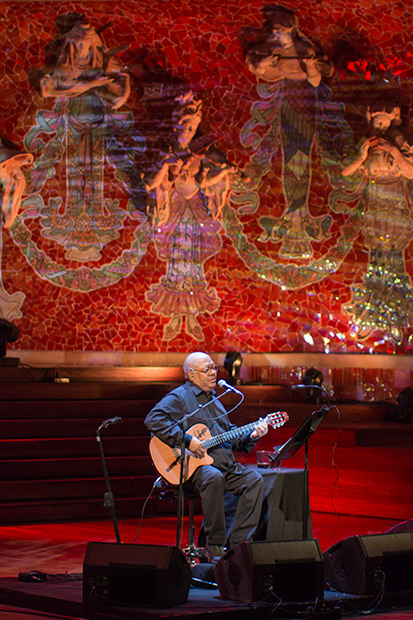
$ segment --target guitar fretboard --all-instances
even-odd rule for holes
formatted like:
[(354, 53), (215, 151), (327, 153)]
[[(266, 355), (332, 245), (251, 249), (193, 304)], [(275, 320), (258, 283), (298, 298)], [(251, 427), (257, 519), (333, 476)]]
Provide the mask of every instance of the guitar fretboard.
[[(202, 441), (203, 446), (206, 450), (210, 448), (221, 444), (231, 440), (236, 439), (248, 432), (252, 432), (258, 422), (257, 421), (243, 426), (238, 428), (232, 429), (219, 435), (213, 436), (209, 438)], [(281, 420), (278, 424), (271, 421), (271, 426), (280, 426), (285, 422)]]

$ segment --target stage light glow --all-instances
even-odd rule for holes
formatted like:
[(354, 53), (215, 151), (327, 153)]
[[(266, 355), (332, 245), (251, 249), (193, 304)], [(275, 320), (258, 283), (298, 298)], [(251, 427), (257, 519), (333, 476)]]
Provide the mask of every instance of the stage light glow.
[(310, 333), (306, 333), (305, 335), (304, 333), (303, 339), (309, 344), (313, 346), (314, 345), (314, 341)]

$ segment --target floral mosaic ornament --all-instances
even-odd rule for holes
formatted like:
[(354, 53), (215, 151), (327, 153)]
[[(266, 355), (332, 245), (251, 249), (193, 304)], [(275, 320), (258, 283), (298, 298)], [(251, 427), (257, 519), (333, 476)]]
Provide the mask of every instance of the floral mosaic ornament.
[(28, 262), (40, 278), (47, 280), (54, 285), (84, 292), (95, 290), (109, 286), (131, 275), (140, 262), (153, 238), (151, 226), (145, 222), (137, 226), (134, 235), (135, 239), (129, 249), (123, 251), (117, 259), (111, 262), (95, 268), (84, 266), (77, 268), (71, 268), (54, 260), (38, 247), (29, 228), (26, 224), (26, 220), (38, 217), (40, 205), (33, 202), (33, 197), (29, 197), (22, 205), (26, 207), (22, 215), (17, 217), (11, 231), (14, 241), (19, 247)]
[(281, 263), (266, 256), (248, 239), (243, 225), (233, 209), (226, 207), (223, 212), (223, 220), (227, 234), (231, 239), (235, 248), (246, 265), (262, 280), (279, 285), (284, 289), (295, 290), (321, 281), (338, 270), (351, 247), (360, 230), (362, 222), (360, 210), (355, 209), (341, 229), (341, 235), (339, 240), (327, 253), (317, 260), (305, 265), (290, 263)]
[[(117, 126), (117, 144), (136, 138), (131, 153), (144, 143), (128, 131), (137, 126), (146, 137), (146, 151), (134, 159), (137, 184), (148, 160), (161, 161), (150, 145), (164, 129), (159, 127), (159, 108), (164, 105), (165, 73), (175, 85), (184, 82), (202, 95), (204, 116), (200, 129), (224, 148), (227, 156), (245, 170), (244, 178), (231, 179), (231, 208), (225, 206), (218, 221), (221, 249), (202, 263), (205, 289), (221, 302), (217, 311), (194, 314), (209, 350), (404, 353), (412, 350), (412, 341), (392, 339), (385, 315), (381, 328), (356, 326), (356, 311), (368, 322), (367, 312), (361, 315), (372, 301), (355, 294), (375, 287), (364, 280), (376, 276), (376, 259), (364, 232), (367, 190), (360, 196), (360, 174), (342, 178), (344, 140), (347, 153), (352, 138), (342, 140), (349, 128), (329, 125), (329, 117), (339, 121), (344, 101), (346, 118), (358, 141), (365, 133), (362, 106), (381, 92), (399, 93), (405, 112), (412, 103), (411, 16), (403, 3), (378, 9), (368, 3), (315, 3), (305, 0), (296, 10), (302, 29), (311, 36), (313, 47), (322, 45), (337, 69), (327, 83), (334, 96), (330, 97), (324, 77), (317, 89), (326, 113), (318, 117), (311, 155), (310, 184), (307, 207), (312, 218), (331, 216), (332, 225), (319, 240), (306, 236), (312, 258), (279, 256), (287, 234), (281, 220), (286, 214), (287, 204), (282, 183), (283, 149), (280, 130), (281, 98), (275, 84), (262, 80), (257, 90), (255, 75), (246, 67), (238, 35), (248, 25), (251, 34), (262, 32), (263, 15), (257, 3), (212, 1), (208, 3), (175, 2), (128, 0), (121, 4), (71, 0), (66, 4), (24, 0), (5, 4), (0, 38), (7, 54), (2, 65), (2, 130), (20, 145), (38, 122), (38, 112), (54, 113), (64, 97), (42, 99), (39, 86), (41, 77), (54, 74), (63, 39), (55, 43), (53, 64), (49, 52), (56, 23), (71, 12), (86, 15), (108, 48), (129, 45), (128, 51), (116, 55), (130, 75), (133, 94), (115, 114), (133, 111), (134, 125)], [(25, 291), (19, 348), (30, 350), (99, 351), (186, 351), (196, 339), (187, 329), (189, 313), (179, 312), (181, 327), (169, 341), (162, 336), (173, 315), (154, 311), (155, 305), (146, 295), (168, 275), (169, 262), (154, 241), (156, 216), (144, 223), (133, 197), (132, 169), (116, 169), (108, 154), (117, 152), (110, 130), (101, 137), (106, 151), (103, 184), (105, 215), (124, 214), (112, 240), (106, 241), (97, 229), (90, 229), (98, 260), (68, 259), (68, 252), (86, 254), (81, 248), (69, 247), (59, 233), (59, 216), (66, 210), (66, 141), (61, 135), (59, 130), (38, 132), (32, 143), (37, 165), (26, 175), (30, 192), (12, 229), (3, 230), (3, 279), (8, 292)], [(355, 194), (348, 214), (334, 211), (337, 187)], [(351, 72), (351, 63), (358, 59), (378, 62), (394, 71)], [(408, 285), (413, 276), (413, 243), (401, 251)], [(77, 241), (88, 238), (88, 220), (83, 217), (73, 235)], [(161, 100), (149, 110), (143, 95), (150, 87)], [(390, 63), (395, 56), (404, 61), (400, 75)], [(386, 263), (392, 285), (393, 263)], [(39, 71), (39, 61), (46, 54), (43, 73)], [(39, 308), (46, 308), (40, 325)], [(404, 331), (412, 334), (412, 322)], [(347, 68), (344, 78), (339, 67)]]

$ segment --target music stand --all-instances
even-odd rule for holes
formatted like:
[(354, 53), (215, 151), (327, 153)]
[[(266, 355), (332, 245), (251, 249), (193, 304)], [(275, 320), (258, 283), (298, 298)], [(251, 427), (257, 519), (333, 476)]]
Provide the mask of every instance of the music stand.
[(328, 405), (323, 405), (320, 409), (311, 413), (304, 421), (287, 442), (280, 446), (273, 448), (276, 454), (269, 454), (269, 458), (276, 467), (280, 466), (281, 461), (290, 458), (295, 455), (300, 448), (305, 444), (304, 490), (303, 519), (303, 539), (306, 540), (308, 535), (308, 509), (309, 505), (308, 484), (308, 440), (322, 421), (330, 408)]

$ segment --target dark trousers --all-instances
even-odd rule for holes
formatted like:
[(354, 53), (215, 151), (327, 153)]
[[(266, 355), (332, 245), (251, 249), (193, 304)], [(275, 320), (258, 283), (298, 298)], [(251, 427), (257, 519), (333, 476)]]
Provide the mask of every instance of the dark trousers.
[[(199, 467), (185, 486), (200, 494), (204, 519), (204, 527), (207, 544), (232, 546), (251, 539), (258, 524), (261, 512), (263, 493), (263, 481), (261, 475), (256, 471), (243, 467), (240, 473), (236, 473), (233, 469), (223, 473), (214, 466), (209, 465)], [(230, 493), (239, 496), (234, 522), (230, 532), (226, 532), (225, 515), (225, 493)], [(237, 465), (238, 471), (241, 465)]]

